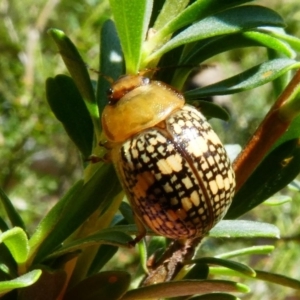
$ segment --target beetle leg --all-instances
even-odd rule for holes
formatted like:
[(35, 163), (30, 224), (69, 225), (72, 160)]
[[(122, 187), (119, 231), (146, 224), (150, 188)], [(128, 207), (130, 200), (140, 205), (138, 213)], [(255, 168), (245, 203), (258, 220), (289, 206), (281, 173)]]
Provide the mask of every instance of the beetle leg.
[(146, 236), (146, 229), (145, 227), (138, 217), (134, 214), (134, 218), (135, 222), (136, 225), (138, 230), (138, 234), (136, 236), (133, 240), (129, 242), (129, 246), (132, 247), (134, 246)]

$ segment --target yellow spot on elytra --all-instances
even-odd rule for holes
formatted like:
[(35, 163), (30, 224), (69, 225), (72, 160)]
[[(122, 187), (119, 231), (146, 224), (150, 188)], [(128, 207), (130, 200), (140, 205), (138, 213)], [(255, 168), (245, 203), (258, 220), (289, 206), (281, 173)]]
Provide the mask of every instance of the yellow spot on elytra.
[(172, 170), (168, 164), (165, 159), (160, 159), (157, 163), (157, 165), (159, 169), (162, 174), (171, 174), (172, 172)]
[(216, 181), (212, 180), (214, 181), (211, 181), (210, 180), (209, 185), (211, 192), (213, 195), (217, 194), (218, 190), (218, 187)]
[(186, 177), (182, 179), (182, 181), (186, 188), (188, 189), (192, 187), (193, 187), (192, 180), (191, 182), (190, 178)]
[(200, 203), (199, 195), (198, 195), (197, 191), (193, 191), (191, 195), (190, 196), (191, 200), (194, 205), (194, 206), (198, 207)]
[(170, 166), (174, 172), (178, 172), (181, 171), (182, 167), (182, 157), (178, 154), (174, 154), (176, 155), (172, 155), (168, 156), (166, 160), (167, 162)]
[(186, 198), (181, 199), (181, 202), (184, 210), (186, 211), (190, 210), (193, 206), (192, 203), (189, 198), (185, 197)]
[(215, 178), (215, 179), (217, 183), (217, 187), (218, 185), (219, 189), (223, 189), (224, 187), (224, 183), (222, 175), (218, 174), (217, 175)]
[(198, 157), (204, 153), (208, 151), (208, 147), (206, 141), (201, 137), (199, 136), (190, 140), (187, 146), (187, 152), (192, 154), (197, 157)]

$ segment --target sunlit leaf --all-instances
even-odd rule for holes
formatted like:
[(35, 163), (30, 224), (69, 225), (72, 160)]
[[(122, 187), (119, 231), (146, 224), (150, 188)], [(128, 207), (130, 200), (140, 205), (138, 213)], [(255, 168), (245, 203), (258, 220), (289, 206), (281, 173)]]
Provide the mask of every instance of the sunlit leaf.
[(196, 99), (202, 97), (216, 95), (233, 94), (260, 86), (275, 79), (279, 77), (286, 72), (292, 69), (298, 68), (300, 67), (300, 63), (294, 60), (281, 58), (283, 59), (277, 59), (271, 60), (251, 68), (241, 73), (219, 82), (212, 84), (208, 86), (192, 90), (185, 93), (186, 99)]
[(275, 225), (267, 223), (252, 221), (241, 220), (237, 220), (227, 221), (223, 220), (216, 225), (209, 233), (209, 237), (224, 238), (247, 238), (262, 237), (279, 238), (280, 234), (279, 229)]
[(42, 273), (42, 271), (40, 270), (33, 270), (21, 276), (14, 279), (0, 282), (0, 295), (3, 295), (8, 292), (14, 289), (19, 288), (23, 288), (31, 285), (35, 283), (39, 278)]

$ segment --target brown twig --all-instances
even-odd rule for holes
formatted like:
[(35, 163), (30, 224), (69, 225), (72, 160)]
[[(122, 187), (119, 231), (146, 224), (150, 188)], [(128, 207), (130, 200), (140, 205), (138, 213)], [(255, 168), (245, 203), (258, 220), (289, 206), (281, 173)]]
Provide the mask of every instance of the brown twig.
[(153, 263), (151, 258), (148, 260), (151, 260), (151, 266), (149, 266), (149, 273), (142, 283), (143, 287), (161, 282), (171, 281), (178, 273), (181, 269), (184, 261), (192, 259), (195, 253), (196, 249), (200, 242), (202, 238), (199, 237), (192, 240), (187, 240), (183, 242), (178, 240), (171, 243), (163, 255), (158, 261)]
[(284, 104), (286, 100), (290, 98), (294, 91), (299, 86), (300, 78), (300, 70), (298, 70), (289, 84), (271, 108), (269, 112), (264, 119), (240, 154), (234, 162), (234, 168), (236, 175), (236, 191), (238, 191), (258, 166), (267, 153), (268, 153), (273, 145), (288, 128), (292, 120), (290, 119), (283, 119), (279, 109)]

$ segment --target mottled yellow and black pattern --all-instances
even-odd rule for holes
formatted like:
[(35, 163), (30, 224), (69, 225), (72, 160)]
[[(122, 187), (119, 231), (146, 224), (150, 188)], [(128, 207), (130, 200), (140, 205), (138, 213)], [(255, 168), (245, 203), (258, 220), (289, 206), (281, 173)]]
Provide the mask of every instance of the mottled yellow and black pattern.
[[(121, 182), (139, 222), (146, 225), (155, 232), (163, 236), (175, 239), (193, 238), (204, 236), (225, 214), (230, 204), (234, 193), (235, 183), (234, 173), (224, 148), (216, 135), (203, 115), (193, 107), (184, 104), (184, 96), (171, 87), (159, 81), (152, 81), (138, 75), (127, 75), (119, 79), (111, 88), (109, 98), (109, 103), (104, 109), (102, 116), (102, 124), (105, 135), (111, 148), (109, 156), (114, 164)], [(134, 242), (140, 240), (144, 234), (142, 226), (138, 226), (140, 231)]]
[(165, 120), (165, 129), (154, 127), (141, 132), (125, 142), (120, 149), (120, 157), (118, 168), (122, 178), (124, 187), (138, 217), (154, 231), (159, 234), (173, 239), (190, 238), (203, 235), (217, 222), (223, 217), (234, 193), (234, 174), (224, 149), (221, 143), (202, 114), (190, 106), (184, 106), (182, 110), (177, 111)]

